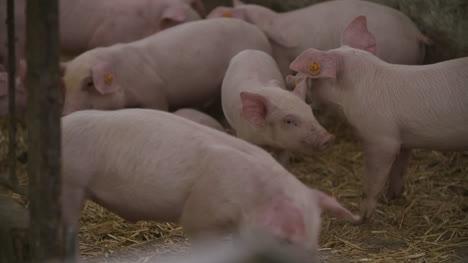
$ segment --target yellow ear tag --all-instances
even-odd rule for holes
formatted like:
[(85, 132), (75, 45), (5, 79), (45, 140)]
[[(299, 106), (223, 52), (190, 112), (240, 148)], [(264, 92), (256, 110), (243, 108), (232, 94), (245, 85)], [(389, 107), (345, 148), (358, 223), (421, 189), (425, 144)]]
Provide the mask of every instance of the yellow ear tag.
[(114, 79), (114, 78), (113, 74), (109, 73), (106, 73), (105, 76), (105, 82), (107, 85), (111, 85)]
[(310, 74), (315, 75), (319, 74), (321, 72), (321, 68), (320, 63), (316, 62), (312, 62), (308, 64), (308, 70)]
[(232, 12), (228, 11), (227, 11), (223, 13), (222, 16), (223, 17), (233, 17), (233, 16)]

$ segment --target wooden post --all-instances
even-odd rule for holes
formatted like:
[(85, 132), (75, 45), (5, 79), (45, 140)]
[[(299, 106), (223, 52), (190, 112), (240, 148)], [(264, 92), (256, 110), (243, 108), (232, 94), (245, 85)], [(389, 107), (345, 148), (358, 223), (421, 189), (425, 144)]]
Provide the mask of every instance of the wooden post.
[(62, 230), (62, 222), (60, 209), (61, 157), (61, 148), (60, 120), (62, 105), (60, 91), (58, 90), (60, 77), (59, 62), (59, 39), (58, 0), (36, 0), (27, 2), (27, 58), (28, 66), (26, 83), (28, 92), (28, 110), (27, 114), (28, 142), (29, 147), (28, 158), (29, 192), (31, 228), (31, 240), (32, 262), (64, 262), (64, 248)]
[(10, 176), (9, 177), (10, 183), (13, 187), (17, 187), (16, 166), (16, 123), (15, 100), (16, 94), (15, 90), (16, 82), (16, 68), (15, 33), (14, 26), (15, 22), (14, 17), (14, 0), (8, 0), (7, 5), (7, 16), (8, 38), (8, 68), (9, 85), (8, 89), (9, 113), (9, 120), (8, 118), (9, 126), (8, 132), (9, 134), (9, 166), (8, 164)]

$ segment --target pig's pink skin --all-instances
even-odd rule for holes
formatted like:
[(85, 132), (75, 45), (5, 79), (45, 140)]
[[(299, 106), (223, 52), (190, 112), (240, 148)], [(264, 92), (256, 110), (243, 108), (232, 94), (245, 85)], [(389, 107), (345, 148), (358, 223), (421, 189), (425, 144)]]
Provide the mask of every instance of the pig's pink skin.
[(370, 2), (354, 0), (346, 0), (342, 1), (328, 1), (285, 13), (277, 13), (267, 8), (258, 5), (237, 3), (234, 9), (244, 12), (243, 16), (250, 22), (262, 29), (269, 38), (272, 44), (274, 56), (280, 67), (281, 71), (286, 76), (289, 72), (289, 65), (295, 57), (308, 48), (315, 48), (321, 50), (327, 50), (340, 47), (340, 34), (349, 23), (357, 16), (364, 15), (368, 17), (370, 29), (377, 39), (377, 56), (390, 63), (403, 64), (421, 64), (424, 58), (425, 49), (423, 43), (429, 44), (431, 41), (421, 33), (413, 22), (401, 12), (386, 6)]
[(89, 198), (129, 221), (150, 220), (180, 222), (189, 236), (196, 237), (212, 234), (217, 236), (237, 232), (245, 236), (255, 229), (262, 228), (282, 239), (289, 240), (308, 249), (317, 249), (320, 229), (320, 216), (322, 209), (340, 218), (356, 222), (360, 218), (344, 208), (337, 202), (322, 192), (308, 188), (276, 162), (268, 153), (253, 145), (229, 135), (169, 113), (144, 109), (127, 109), (115, 111), (79, 111), (62, 118), (62, 148), (63, 158), (62, 211), (65, 229), (76, 229), (83, 201)]
[[(72, 56), (97, 47), (134, 41), (153, 34), (163, 29), (187, 22), (200, 19), (199, 13), (192, 9), (191, 5), (204, 13), (204, 7), (200, 0), (156, 0), (138, 1), (116, 0), (109, 1), (105, 0), (61, 0), (59, 4), (61, 52)], [(17, 59), (24, 58), (24, 51), (26, 40), (25, 9), (25, 0), (15, 0), (15, 21), (17, 44)], [(0, 33), (0, 57), (6, 61), (7, 52), (6, 45), (7, 41), (6, 24), (2, 22)], [(6, 15), (6, 1), (0, 1), (0, 21), (5, 21)]]
[(184, 108), (178, 110), (172, 113), (174, 114), (201, 124), (212, 128), (220, 131), (224, 131), (225, 130), (223, 126), (215, 119), (209, 115), (200, 111), (193, 109), (188, 108)]
[[(91, 50), (77, 57), (67, 64), (64, 78), (66, 89), (64, 108), (64, 114), (83, 109), (116, 109), (134, 106), (166, 110), (170, 107), (175, 109), (183, 107), (202, 107), (214, 99), (220, 92), (219, 87), (231, 58), (240, 51), (250, 48), (262, 50), (271, 54), (271, 47), (265, 35), (256, 27), (243, 21), (232, 19), (198, 21), (181, 25), (154, 35), (139, 41)], [(93, 80), (106, 78), (107, 73), (111, 73), (112, 77), (109, 82), (103, 81), (94, 84)], [(92, 74), (100, 74), (97, 78)]]
[[(410, 158), (411, 148), (421, 148), (444, 151), (460, 151), (468, 149), (468, 63), (468, 58), (461, 58), (424, 66), (414, 66), (390, 64), (365, 51), (349, 47), (345, 39), (342, 47), (327, 52), (311, 49), (304, 51), (291, 65), (291, 69), (298, 72), (299, 81), (307, 81), (308, 88), (308, 100), (315, 106), (325, 108), (346, 119), (354, 128), (363, 142), (367, 180), (367, 198), (362, 207), (363, 219), (371, 217), (377, 203), (378, 195), (381, 191), (386, 180), (389, 179), (388, 197), (394, 198), (401, 195), (403, 190), (403, 176)], [(318, 54), (333, 58), (336, 62), (336, 76), (323, 78), (318, 75), (310, 75), (306, 69), (307, 63), (316, 60)], [(325, 63), (321, 67), (328, 67)]]
[[(297, 95), (286, 90), (284, 81), (276, 63), (270, 55), (258, 50), (244, 50), (232, 58), (222, 85), (222, 106), (227, 120), (236, 131), (237, 136), (257, 145), (266, 146), (273, 149), (279, 160), (288, 158), (276, 150), (286, 150), (310, 154), (320, 150), (324, 150), (330, 146), (334, 137), (327, 132), (318, 122), (315, 118), (310, 107)], [(265, 102), (263, 116), (257, 116), (249, 117), (251, 108), (247, 103), (256, 103), (245, 100), (245, 96), (250, 94), (252, 98), (258, 97)]]

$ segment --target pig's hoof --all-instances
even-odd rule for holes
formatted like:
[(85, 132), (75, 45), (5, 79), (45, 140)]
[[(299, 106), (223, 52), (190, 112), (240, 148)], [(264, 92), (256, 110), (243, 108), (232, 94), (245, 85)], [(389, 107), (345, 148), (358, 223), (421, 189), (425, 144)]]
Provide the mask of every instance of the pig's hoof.
[(401, 197), (403, 193), (403, 187), (396, 188), (394, 187), (389, 187), (387, 193), (385, 195), (385, 199), (388, 200), (393, 200), (397, 199)]

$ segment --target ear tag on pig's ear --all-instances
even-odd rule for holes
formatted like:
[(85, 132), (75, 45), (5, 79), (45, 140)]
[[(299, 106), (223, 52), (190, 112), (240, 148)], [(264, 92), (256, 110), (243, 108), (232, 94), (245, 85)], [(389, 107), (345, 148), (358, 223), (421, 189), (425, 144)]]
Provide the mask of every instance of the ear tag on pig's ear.
[(111, 85), (114, 79), (114, 77), (112, 73), (107, 73), (104, 75), (105, 81), (105, 82), (107, 85)]
[(222, 17), (230, 18), (234, 16), (233, 15), (232, 12), (228, 11), (224, 11), (226, 12), (223, 12)]
[(321, 66), (319, 62), (312, 62), (308, 64), (308, 70), (310, 74), (315, 75), (319, 74), (321, 71)]

